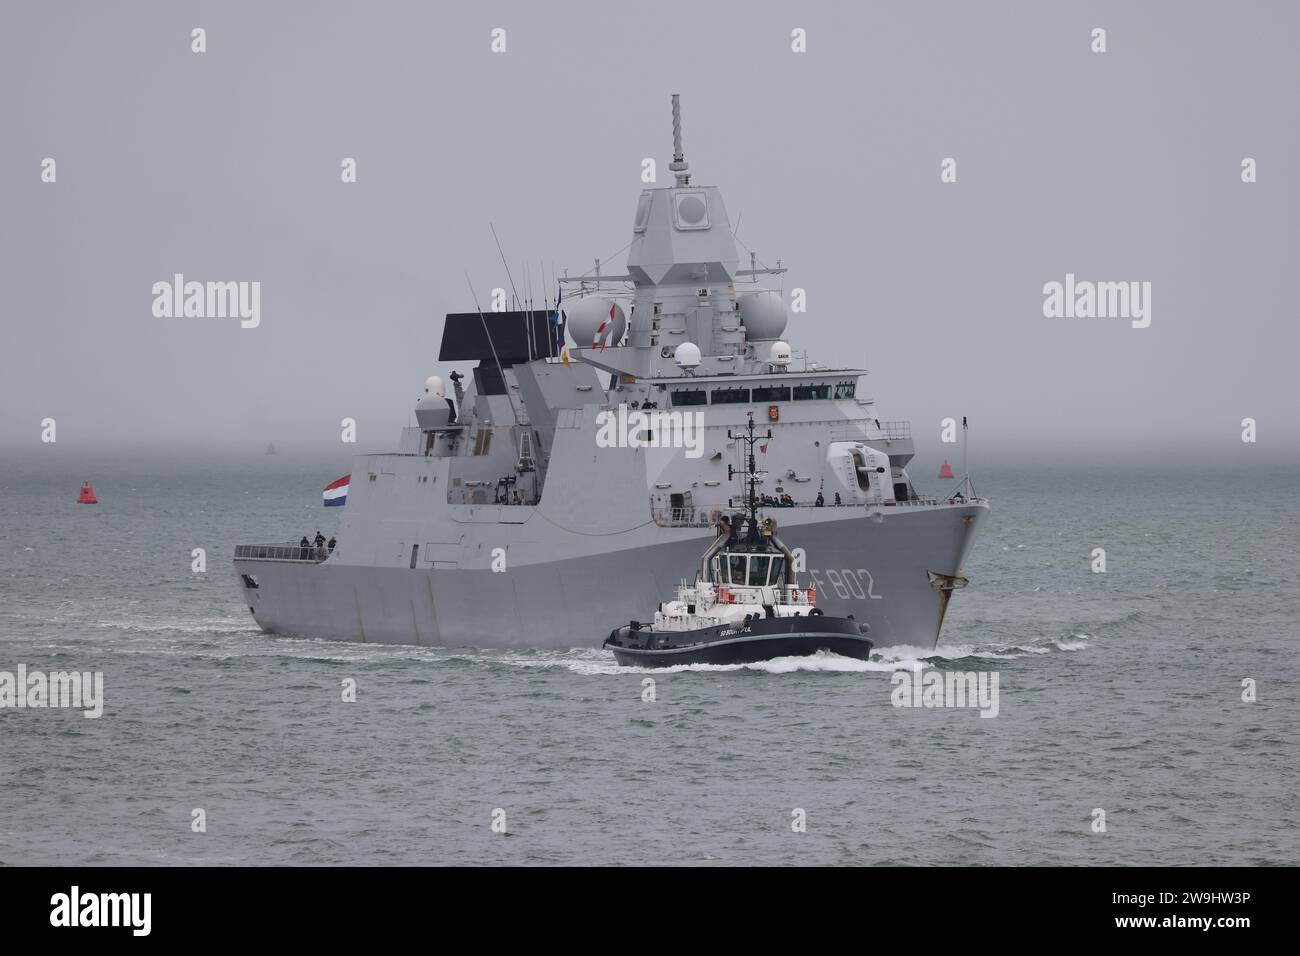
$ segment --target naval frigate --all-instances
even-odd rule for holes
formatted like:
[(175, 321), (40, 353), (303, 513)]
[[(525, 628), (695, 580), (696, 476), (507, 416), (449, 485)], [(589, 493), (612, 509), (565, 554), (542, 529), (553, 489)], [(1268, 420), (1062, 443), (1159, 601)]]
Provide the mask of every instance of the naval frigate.
[(468, 375), (430, 376), (396, 452), (354, 458), (336, 545), (329, 549), (288, 544), (239, 544), (234, 557), (237, 585), (255, 621), (266, 632), (348, 641), (442, 646), (567, 648), (599, 645), (605, 621), (649, 614), (713, 538), (719, 515), (735, 505), (728, 476), (743, 454), (728, 432), (743, 427), (751, 413), (772, 431), (760, 450), (759, 490), (765, 505), (781, 508), (781, 524), (803, 547), (796, 556), (826, 614), (868, 624), (875, 646), (935, 647), (952, 593), (966, 584), (962, 568), (989, 507), (965, 476), (959, 490), (938, 497), (918, 493), (906, 469), (915, 452), (909, 422), (881, 419), (875, 402), (857, 392), (865, 369), (826, 367), (791, 350), (784, 292), (769, 286), (785, 269), (740, 265), (735, 236), (718, 187), (692, 183), (682, 144), (679, 98), (673, 95), (673, 185), (643, 189), (636, 204), (625, 274), (570, 277), (547, 308), (447, 314), (438, 359), (445, 364), (473, 363)]

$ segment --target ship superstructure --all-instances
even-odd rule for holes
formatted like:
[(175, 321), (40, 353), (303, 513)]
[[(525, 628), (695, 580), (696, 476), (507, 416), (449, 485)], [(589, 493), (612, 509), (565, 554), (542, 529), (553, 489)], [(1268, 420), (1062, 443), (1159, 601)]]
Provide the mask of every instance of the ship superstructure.
[(734, 506), (728, 474), (741, 452), (727, 433), (743, 427), (751, 413), (773, 433), (760, 450), (759, 495), (811, 557), (804, 570), (825, 613), (867, 623), (876, 646), (933, 646), (986, 506), (965, 477), (959, 490), (938, 498), (917, 494), (906, 469), (915, 452), (908, 423), (880, 419), (874, 402), (858, 394), (862, 369), (826, 367), (794, 356), (786, 335), (787, 311), (782, 292), (758, 282), (784, 270), (741, 266), (719, 188), (692, 184), (682, 147), (679, 105), (674, 95), (674, 184), (643, 190), (637, 202), (625, 275), (568, 278), (559, 308), (448, 314), (438, 360), (459, 366), (449, 380), (431, 376), (395, 453), (355, 458), (336, 548), (306, 556), (292, 545), (240, 545), (234, 563), (244, 601), (263, 630), (343, 640), (457, 646), (585, 646), (600, 642), (597, 621), (626, 618), (640, 607), (654, 607), (712, 538), (719, 514)]

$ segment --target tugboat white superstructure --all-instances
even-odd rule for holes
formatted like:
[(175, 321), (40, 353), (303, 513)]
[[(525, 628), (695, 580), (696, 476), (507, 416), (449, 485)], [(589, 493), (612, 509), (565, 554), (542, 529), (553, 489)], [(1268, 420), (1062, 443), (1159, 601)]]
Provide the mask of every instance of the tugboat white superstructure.
[(770, 517), (760, 518), (756, 488), (758, 476), (753, 449), (757, 441), (751, 414), (746, 434), (728, 436), (746, 444), (745, 515), (719, 518), (719, 536), (705, 553), (694, 583), (679, 585), (676, 599), (659, 605), (652, 626), (635, 621), (610, 633), (603, 646), (612, 651), (619, 665), (661, 667), (689, 664), (737, 664), (829, 652), (865, 660), (870, 656), (869, 624), (857, 622), (852, 614), (845, 618), (827, 617), (816, 604), (817, 590), (798, 586), (796, 556), (776, 534), (776, 522)]
[[(513, 311), (448, 314), (438, 360), (453, 367), (431, 378), (395, 453), (354, 457), (350, 476), (331, 500), (341, 516), (337, 547), (324, 552), (287, 544), (238, 545), (233, 563), (243, 601), (264, 631), (342, 640), (451, 646), (568, 648), (581, 643), (595, 621), (624, 619), (635, 607), (654, 607), (707, 546), (728, 503), (728, 466), (740, 465), (738, 443), (728, 437), (752, 415), (773, 433), (760, 454), (759, 496), (765, 509), (780, 506), (781, 527), (810, 554), (806, 575), (826, 615), (868, 623), (876, 645), (933, 646), (987, 505), (963, 480), (958, 490), (931, 497), (916, 490), (907, 470), (915, 452), (909, 423), (889, 420), (860, 389), (863, 369), (814, 363), (790, 346), (785, 293), (778, 282), (785, 269), (762, 267), (752, 252), (744, 270), (720, 189), (694, 183), (683, 153), (678, 98), (673, 97), (673, 184), (643, 189), (636, 205), (625, 275), (597, 267), (588, 276), (565, 278), (563, 297), (531, 308), (526, 298)], [(896, 319), (855, 312), (825, 319), (841, 326), (879, 321), (881, 342), (900, 348)]]

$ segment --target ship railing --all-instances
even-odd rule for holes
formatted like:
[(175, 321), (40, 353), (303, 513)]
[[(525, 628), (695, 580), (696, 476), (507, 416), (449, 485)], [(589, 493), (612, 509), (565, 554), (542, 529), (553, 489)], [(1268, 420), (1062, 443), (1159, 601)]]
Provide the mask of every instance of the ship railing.
[[(777, 513), (788, 508), (866, 508), (880, 506), (889, 507), (927, 506), (931, 507), (946, 504), (961, 504), (984, 503), (988, 500), (984, 497), (964, 495), (940, 496), (926, 495), (904, 500), (891, 500), (866, 503), (851, 501), (837, 503), (832, 500), (825, 501), (823, 505), (818, 505), (814, 502), (804, 501), (782, 504), (759, 502), (760, 511)], [(743, 510), (743, 505), (737, 500), (733, 500), (725, 510), (729, 512)]]
[(906, 421), (883, 421), (878, 423), (878, 434), (873, 434), (870, 426), (876, 424), (874, 420), (861, 420), (856, 422), (842, 423), (832, 428), (831, 440), (842, 441), (907, 440), (912, 438), (911, 422)]
[(905, 500), (889, 500), (877, 503), (843, 502), (839, 504), (828, 501), (820, 507), (813, 502), (797, 502), (792, 505), (759, 505), (764, 510), (780, 511), (785, 508), (846, 508), (862, 508), (879, 506), (888, 507), (931, 507), (947, 504), (981, 504), (987, 501), (985, 497), (963, 496), (919, 496)]
[(880, 423), (880, 429), (883, 435), (887, 439), (893, 440), (912, 439), (912, 429), (910, 421), (887, 421)]
[(290, 542), (275, 544), (263, 544), (237, 545), (235, 551), (235, 559), (242, 559), (280, 561), (291, 561), (307, 563), (321, 563), (329, 556), (330, 548), (311, 545), (306, 547)]
[(889, 501), (881, 503), (886, 507), (933, 506), (948, 504), (981, 504), (986, 503), (987, 499), (981, 496), (956, 495), (952, 496), (920, 496), (905, 500)]
[(668, 508), (652, 506), (651, 512), (653, 521), (661, 527), (690, 527), (699, 528), (710, 527), (716, 523), (716, 517), (711, 518), (711, 509), (707, 509), (676, 507)]
[[(715, 526), (720, 514), (728, 514), (742, 508), (734, 503), (723, 510), (715, 507), (703, 508), (674, 508), (652, 507), (651, 511), (654, 522), (661, 527), (680, 527), (703, 528)], [(984, 504), (988, 499), (978, 496), (938, 496), (926, 495), (904, 500), (892, 500), (879, 503), (881, 507), (891, 508), (922, 507), (936, 507), (944, 505)], [(760, 510), (764, 513), (777, 513), (788, 508), (817, 508), (830, 509), (875, 507), (877, 503), (842, 502), (837, 504), (829, 500), (822, 505), (807, 501), (780, 505), (760, 504)]]

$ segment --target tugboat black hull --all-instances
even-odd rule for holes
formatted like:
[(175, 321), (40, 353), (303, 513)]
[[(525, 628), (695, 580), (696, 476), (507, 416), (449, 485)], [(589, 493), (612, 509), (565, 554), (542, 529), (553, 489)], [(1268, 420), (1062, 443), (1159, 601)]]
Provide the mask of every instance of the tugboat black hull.
[(874, 643), (865, 636), (865, 627), (851, 619), (813, 616), (756, 619), (742, 625), (725, 625), (688, 631), (655, 632), (651, 627), (624, 626), (613, 631), (602, 646), (613, 652), (620, 666), (661, 667), (700, 664), (745, 664), (793, 656), (810, 656), (822, 651), (862, 660), (868, 659)]

